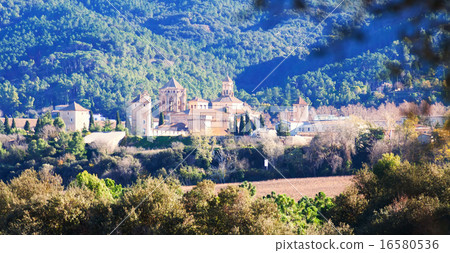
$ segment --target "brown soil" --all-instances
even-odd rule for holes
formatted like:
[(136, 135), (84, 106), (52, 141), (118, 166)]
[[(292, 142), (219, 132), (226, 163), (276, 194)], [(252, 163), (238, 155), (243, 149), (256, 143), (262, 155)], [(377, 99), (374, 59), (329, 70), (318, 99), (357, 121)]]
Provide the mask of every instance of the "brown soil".
[[(251, 182), (256, 188), (256, 196), (265, 196), (273, 191), (279, 194), (285, 194), (298, 200), (303, 196), (314, 197), (319, 192), (323, 192), (328, 196), (333, 197), (343, 192), (347, 187), (351, 185), (353, 176), (335, 176), (331, 177), (325, 177), (303, 178), (281, 179)], [(216, 184), (216, 192), (221, 191), (219, 190), (226, 187), (229, 185), (238, 185), (241, 183), (228, 183), (224, 184)], [(195, 186), (182, 186), (183, 190), (188, 191), (190, 190)]]

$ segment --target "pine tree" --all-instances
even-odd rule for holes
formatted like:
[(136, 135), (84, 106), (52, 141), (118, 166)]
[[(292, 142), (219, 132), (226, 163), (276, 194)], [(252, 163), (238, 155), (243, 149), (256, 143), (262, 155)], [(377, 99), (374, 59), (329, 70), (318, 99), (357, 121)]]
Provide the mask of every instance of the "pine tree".
[(24, 130), (28, 132), (29, 132), (31, 127), (30, 128), (30, 124), (28, 120), (27, 120), (24, 126)]
[(65, 123), (62, 118), (58, 116), (58, 117), (55, 118), (53, 122), (53, 125), (59, 129), (61, 130), (65, 128)]
[(162, 111), (159, 116), (159, 126), (160, 126), (164, 124), (164, 115)]
[(81, 133), (77, 131), (73, 133), (71, 137), (72, 137), (68, 144), (68, 152), (73, 154), (74, 155), (78, 158), (80, 158), (84, 157), (85, 153), (86, 153), (84, 141)]
[(4, 125), (5, 133), (7, 134), (11, 134), (11, 128), (9, 124), (9, 119), (7, 115), (5, 115), (5, 120)]

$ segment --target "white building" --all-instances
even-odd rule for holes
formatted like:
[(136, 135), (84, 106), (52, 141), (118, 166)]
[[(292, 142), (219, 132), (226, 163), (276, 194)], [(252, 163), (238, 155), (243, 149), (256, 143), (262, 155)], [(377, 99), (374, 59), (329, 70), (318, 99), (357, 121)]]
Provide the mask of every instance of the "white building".
[(89, 118), (90, 120), (89, 110), (83, 107), (75, 102), (73, 102), (68, 105), (63, 105), (55, 106), (54, 112), (58, 113), (63, 120), (66, 126), (66, 131), (81, 131), (89, 128)]
[(151, 99), (148, 93), (145, 90), (145, 92), (136, 97), (130, 104), (127, 108), (127, 120), (129, 129), (132, 134), (136, 135), (145, 136), (149, 136), (149, 133), (152, 127), (152, 106)]

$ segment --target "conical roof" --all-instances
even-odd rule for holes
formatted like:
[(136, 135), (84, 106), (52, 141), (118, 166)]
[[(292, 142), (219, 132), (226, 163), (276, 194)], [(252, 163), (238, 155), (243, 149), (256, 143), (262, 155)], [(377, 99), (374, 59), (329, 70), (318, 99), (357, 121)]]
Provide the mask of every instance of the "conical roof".
[(233, 82), (231, 78), (227, 75), (226, 78), (221, 82)]
[(308, 105), (302, 97), (299, 97), (297, 104), (302, 105)]
[(184, 89), (173, 77), (160, 89), (173, 88)]

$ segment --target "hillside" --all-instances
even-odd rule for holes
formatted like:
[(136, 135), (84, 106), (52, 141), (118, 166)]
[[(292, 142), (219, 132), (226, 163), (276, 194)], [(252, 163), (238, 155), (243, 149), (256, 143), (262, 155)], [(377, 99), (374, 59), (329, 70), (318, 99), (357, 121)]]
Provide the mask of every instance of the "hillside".
[[(313, 105), (340, 105), (359, 102), (369, 105), (375, 105), (385, 101), (396, 101), (395, 97), (376, 98), (368, 91), (385, 81), (396, 81), (386, 63), (393, 62), (409, 73), (403, 81), (418, 80), (412, 86), (412, 99), (429, 98), (431, 102), (439, 101), (443, 72), (438, 68), (431, 71), (417, 64), (417, 59), (410, 55), (411, 43), (405, 42), (398, 32), (409, 27), (409, 19), (417, 15), (417, 11), (412, 10), (400, 15), (374, 15), (367, 12), (361, 2), (344, 3), (322, 25), (316, 26), (339, 2), (331, 0), (323, 1), (305, 1), (305, 7), (295, 9), (273, 0), (267, 8), (255, 9), (250, 1), (225, 0), (198, 1), (127, 1), (111, 0), (112, 7), (107, 1), (93, 0), (57, 0), (41, 1), (10, 0), (0, 2), (0, 111), (11, 116), (35, 116), (34, 110), (75, 100), (84, 106), (112, 118), (118, 109), (123, 115), (126, 102), (143, 90), (148, 90), (155, 99), (157, 90), (172, 76), (188, 89), (188, 97), (199, 96), (210, 99), (217, 97), (220, 87), (220, 81), (227, 73), (235, 78), (240, 98), (254, 106), (262, 102), (283, 105), (289, 104), (299, 95), (309, 98)], [(267, 92), (274, 93), (273, 88), (292, 90), (292, 99), (280, 99), (275, 96), (266, 98)], [(285, 63), (254, 92), (256, 85), (285, 57), (292, 53)], [(346, 29), (355, 29), (366, 35), (359, 41), (345, 35)], [(442, 33), (435, 33), (433, 44), (440, 44)], [(445, 13), (439, 13), (427, 19), (446, 19)], [(432, 84), (422, 88), (424, 80)], [(342, 74), (342, 67), (350, 69)], [(427, 27), (427, 22), (418, 25)]]

